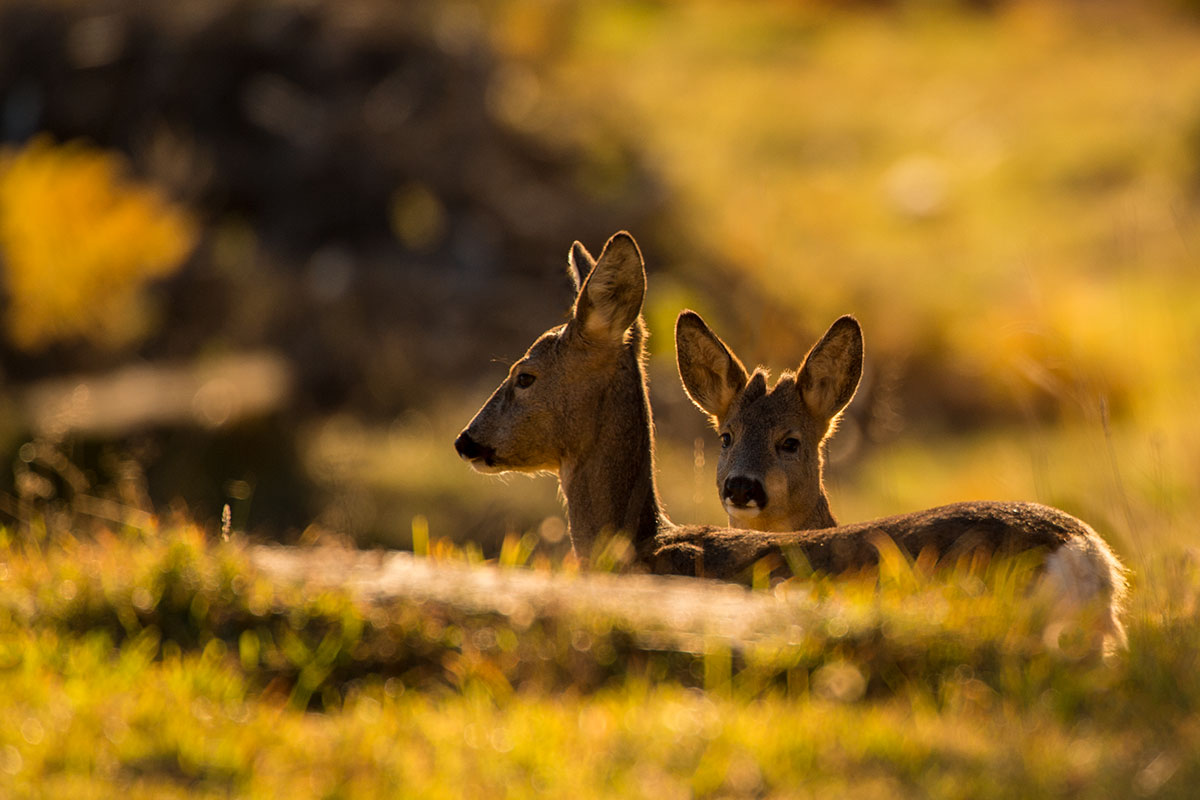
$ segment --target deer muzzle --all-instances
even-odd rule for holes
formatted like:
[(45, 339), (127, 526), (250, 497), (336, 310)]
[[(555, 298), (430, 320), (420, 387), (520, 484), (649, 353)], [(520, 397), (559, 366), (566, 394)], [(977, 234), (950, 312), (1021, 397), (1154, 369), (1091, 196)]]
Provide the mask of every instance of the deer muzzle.
[(727, 477), (722, 488), (722, 500), (727, 510), (731, 511), (735, 510), (743, 515), (761, 512), (767, 505), (768, 499), (762, 482), (756, 479), (741, 475)]
[(491, 447), (480, 443), (471, 436), (468, 430), (464, 430), (456, 439), (454, 445), (460, 457), (471, 463), (472, 467), (478, 470), (482, 471), (495, 467), (495, 450)]

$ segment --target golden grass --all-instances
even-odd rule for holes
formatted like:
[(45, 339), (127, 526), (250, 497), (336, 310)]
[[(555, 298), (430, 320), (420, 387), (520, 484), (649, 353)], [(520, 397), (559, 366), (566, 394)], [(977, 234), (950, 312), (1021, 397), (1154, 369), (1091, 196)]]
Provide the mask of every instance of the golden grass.
[(1108, 665), (1078, 658), (1067, 639), (1044, 639), (1036, 605), (1018, 600), (1028, 571), (1017, 564), (930, 578), (896, 561), (878, 578), (808, 580), (788, 588), (798, 599), (796, 625), (745, 650), (713, 641), (700, 653), (641, 646), (635, 630), (538, 606), (519, 618), (404, 596), (369, 605), (342, 590), (295, 586), (257, 571), (239, 541), (215, 542), (190, 525), (151, 523), (146, 528), (76, 532), (38, 526), (4, 532), (0, 558), (0, 788), (7, 796), (254, 797), (575, 797), (802, 796), (809, 790), (878, 797), (1186, 797), (1200, 775), (1200, 743), (1190, 717), (1200, 695), (1194, 658), (1200, 644), (1200, 573), (1194, 560), (1170, 565), (1170, 598), (1129, 615), (1130, 650)]

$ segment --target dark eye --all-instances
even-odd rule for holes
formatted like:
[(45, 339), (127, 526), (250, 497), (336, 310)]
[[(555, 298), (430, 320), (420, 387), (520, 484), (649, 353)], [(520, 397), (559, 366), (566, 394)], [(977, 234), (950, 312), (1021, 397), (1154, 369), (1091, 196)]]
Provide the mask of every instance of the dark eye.
[(727, 448), (731, 445), (732, 439), (731, 434), (727, 432), (720, 433), (720, 438), (723, 448)]
[(793, 437), (787, 437), (780, 445), (780, 450), (785, 453), (794, 453), (798, 452), (800, 444), (799, 440)]
[(516, 377), (515, 382), (518, 388), (522, 388), (523, 389), (528, 388), (535, 382), (536, 378), (533, 374), (527, 373), (519, 373)]

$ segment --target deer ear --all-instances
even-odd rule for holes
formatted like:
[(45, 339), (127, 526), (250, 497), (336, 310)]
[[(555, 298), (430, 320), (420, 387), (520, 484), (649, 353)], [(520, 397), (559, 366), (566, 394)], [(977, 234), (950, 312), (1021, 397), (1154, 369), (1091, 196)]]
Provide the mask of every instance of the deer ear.
[(583, 281), (574, 307), (573, 322), (587, 339), (598, 342), (619, 342), (641, 312), (646, 286), (644, 264), (641, 253), (632, 236), (625, 232), (620, 232), (611, 237), (591, 271)]
[(596, 261), (584, 245), (578, 241), (574, 241), (568, 255), (568, 274), (572, 282), (573, 287), (577, 293), (589, 275), (595, 265)]
[(685, 391), (696, 406), (710, 416), (714, 424), (719, 424), (725, 417), (733, 401), (746, 385), (749, 377), (744, 365), (695, 312), (686, 309), (679, 315), (676, 325), (676, 351), (678, 368)]
[(862, 375), (864, 350), (862, 330), (857, 320), (850, 316), (843, 316), (834, 322), (827, 332), (808, 353), (798, 373), (797, 385), (807, 408), (817, 418), (827, 422), (833, 420), (852, 399)]

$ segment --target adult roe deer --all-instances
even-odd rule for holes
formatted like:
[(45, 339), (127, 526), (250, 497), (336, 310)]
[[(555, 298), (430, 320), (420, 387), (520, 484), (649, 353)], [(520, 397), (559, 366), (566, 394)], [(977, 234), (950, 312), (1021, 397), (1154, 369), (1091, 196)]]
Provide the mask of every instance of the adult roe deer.
[(785, 372), (770, 389), (763, 368), (748, 373), (742, 362), (695, 312), (683, 311), (676, 322), (677, 363), (685, 391), (718, 431), (722, 446), (717, 469), (717, 485), (731, 524), (762, 531), (826, 530), (825, 536), (836, 540), (868, 529), (886, 535), (913, 557), (929, 546), (944, 557), (982, 543), (991, 550), (1013, 553), (1036, 550), (1044, 554), (1042, 573), (1056, 603), (1062, 611), (1093, 604), (1101, 609), (1100, 634), (1112, 644), (1123, 644), (1124, 634), (1118, 615), (1125, 588), (1124, 569), (1103, 540), (1085, 523), (1057, 509), (1034, 503), (998, 502), (959, 503), (837, 528), (823, 483), (824, 443), (857, 389), (862, 374), (864, 349), (861, 327), (852, 316), (840, 317), (810, 350), (795, 373)]
[[(623, 232), (612, 236), (596, 260), (577, 242), (569, 253), (570, 275), (578, 290), (568, 321), (541, 334), (454, 442), (459, 455), (480, 472), (557, 472), (567, 509), (569, 535), (576, 551), (587, 558), (601, 533), (623, 533), (632, 539), (637, 565), (652, 572), (747, 581), (755, 564), (770, 564), (775, 573), (786, 574), (787, 550), (799, 551), (813, 568), (834, 574), (877, 562), (879, 530), (869, 524), (829, 530), (775, 533), (672, 523), (662, 511), (655, 486), (652, 419), (644, 365), (646, 329), (640, 315), (647, 282), (642, 255), (631, 235)], [(935, 547), (953, 543), (987, 548), (998, 542), (985, 531), (973, 539), (934, 526), (941, 534), (925, 543)], [(1032, 532), (1045, 546), (1059, 546), (1074, 534), (1071, 528), (1048, 529), (1034, 524)]]
[(508, 375), (456, 440), (456, 451), (479, 472), (556, 472), (567, 510), (569, 536), (576, 552), (587, 558), (601, 533), (630, 535), (641, 560), (646, 560), (660, 531), (670, 525), (660, 509), (655, 481), (652, 424), (644, 365), (645, 327), (640, 315), (645, 289), (645, 275), (641, 253), (631, 235), (623, 232), (612, 236), (597, 260), (577, 241), (568, 255), (568, 272), (577, 293), (569, 321), (543, 333), (510, 369)]

